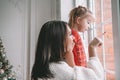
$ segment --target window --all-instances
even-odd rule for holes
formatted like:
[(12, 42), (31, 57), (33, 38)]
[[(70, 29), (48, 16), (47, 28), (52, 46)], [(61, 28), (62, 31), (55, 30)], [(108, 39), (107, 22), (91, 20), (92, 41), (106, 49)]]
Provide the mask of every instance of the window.
[(93, 27), (93, 30), (87, 33), (90, 33), (89, 36), (86, 32), (86, 34), (83, 35), (88, 36), (88, 42), (93, 38), (96, 36), (98, 36), (105, 32), (106, 32), (106, 34), (100, 37), (103, 41), (103, 46), (101, 48), (97, 48), (97, 52), (102, 64), (103, 64), (104, 70), (104, 75), (105, 73), (104, 80), (115, 80), (115, 72), (114, 59), (114, 55), (113, 40), (112, 24), (112, 17), (111, 4), (111, 0), (76, 0), (75, 4), (76, 6), (80, 5), (87, 6), (94, 14), (96, 18), (96, 20), (95, 24), (90, 27)]
[(96, 30), (96, 35), (100, 35), (101, 33), (105, 32), (107, 33), (103, 36), (102, 37), (102, 38), (104, 42), (103, 47), (101, 49), (97, 49), (98, 53), (102, 63), (103, 63), (104, 68), (105, 72), (105, 80), (115, 80), (115, 73), (114, 58), (114, 54), (113, 43), (113, 39), (112, 24), (112, 16), (111, 12), (112, 14), (111, 9), (111, 0), (99, 0), (94, 2), (95, 4), (95, 15), (97, 19), (95, 25), (97, 27)]

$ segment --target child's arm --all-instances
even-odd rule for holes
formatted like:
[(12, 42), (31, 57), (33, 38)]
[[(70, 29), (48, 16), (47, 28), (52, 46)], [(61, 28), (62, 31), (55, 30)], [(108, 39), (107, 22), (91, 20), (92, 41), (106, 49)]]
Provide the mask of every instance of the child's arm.
[(88, 49), (89, 53), (89, 57), (96, 57), (96, 55), (95, 48), (100, 47), (102, 44), (102, 42), (99, 38), (95, 37), (91, 42), (89, 45)]

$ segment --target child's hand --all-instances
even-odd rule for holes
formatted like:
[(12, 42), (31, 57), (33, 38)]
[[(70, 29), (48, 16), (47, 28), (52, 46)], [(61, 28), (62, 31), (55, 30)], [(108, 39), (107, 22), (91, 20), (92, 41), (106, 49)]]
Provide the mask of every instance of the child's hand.
[(98, 37), (95, 37), (91, 42), (89, 45), (89, 46), (94, 48), (102, 46), (103, 42), (99, 37), (103, 36), (104, 35), (107, 33), (105, 32), (99, 35), (98, 36)]
[(96, 37), (91, 41), (92, 42), (88, 45), (94, 48), (102, 46), (103, 42), (100, 38)]

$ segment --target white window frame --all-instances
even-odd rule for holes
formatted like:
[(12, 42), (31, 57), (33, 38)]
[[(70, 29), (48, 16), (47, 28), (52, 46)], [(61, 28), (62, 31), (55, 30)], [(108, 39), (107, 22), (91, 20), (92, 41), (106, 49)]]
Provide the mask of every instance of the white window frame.
[[(120, 27), (119, 29), (120, 23), (119, 24), (120, 20), (120, 4), (119, 0), (114, 0), (116, 1), (111, 0), (112, 10), (112, 15), (113, 13), (112, 17), (113, 33), (114, 43), (114, 47), (115, 59), (114, 57), (115, 61), (115, 70), (116, 76), (115, 74), (116, 80), (120, 80), (120, 75), (119, 77), (120, 72), (120, 68), (119, 70), (120, 64), (119, 65), (120, 58), (120, 54), (117, 53), (120, 53), (120, 48), (119, 50), (120, 46), (120, 41), (119, 43), (120, 37), (120, 32), (119, 34)], [(103, 63), (103, 67), (105, 71), (104, 76), (104, 80), (106, 80), (106, 67), (105, 54), (105, 49), (104, 51), (105, 47), (104, 43), (102, 49)], [(95, 11), (93, 10), (95, 10), (94, 7), (95, 9), (94, 4), (94, 0), (87, 0), (87, 6), (93, 13), (93, 15)], [(88, 37), (88, 43), (94, 38), (96, 34), (95, 29), (91, 31), (88, 31), (88, 34), (90, 34)], [(102, 21), (101, 19), (101, 24), (96, 26), (100, 27), (98, 26), (103, 26), (105, 23), (110, 22), (111, 22), (111, 20), (104, 23), (103, 18), (103, 10), (101, 10), (101, 14), (102, 16), (101, 17)], [(103, 3), (102, 5), (103, 1), (104, 0), (101, 0), (101, 9), (103, 9)], [(94, 28), (95, 25), (90, 26), (93, 28)], [(104, 32), (104, 28), (102, 28), (102, 32)], [(104, 40), (104, 35), (102, 38), (103, 42)], [(79, 1), (82, 2), (82, 1), (83, 0)], [(118, 16), (113, 16), (116, 15)]]
[(120, 38), (120, 1), (118, 0), (111, 0), (112, 4), (112, 15), (113, 29), (113, 35), (114, 43), (114, 47), (115, 61), (115, 72), (116, 80), (120, 80), (120, 75), (119, 77), (120, 71), (120, 40), (119, 42)]

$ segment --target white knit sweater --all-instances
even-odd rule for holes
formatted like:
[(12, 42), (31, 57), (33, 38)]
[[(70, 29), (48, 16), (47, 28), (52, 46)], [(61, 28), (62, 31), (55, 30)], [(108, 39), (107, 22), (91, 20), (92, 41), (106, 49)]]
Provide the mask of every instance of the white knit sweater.
[[(100, 63), (99, 59), (96, 57), (91, 57), (89, 61), (88, 60), (88, 64), (87, 68), (78, 66), (73, 67), (73, 68), (69, 66), (66, 62), (62, 61), (59, 63), (51, 63), (50, 65), (50, 69), (54, 75), (54, 78), (52, 79), (47, 79), (50, 80), (103, 80), (103, 76), (104, 78), (103, 73), (103, 69), (101, 64)], [(41, 80), (43, 79), (38, 79)]]

